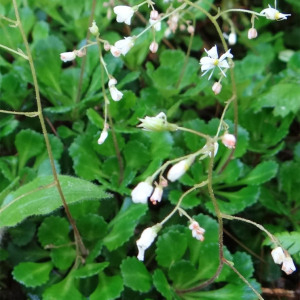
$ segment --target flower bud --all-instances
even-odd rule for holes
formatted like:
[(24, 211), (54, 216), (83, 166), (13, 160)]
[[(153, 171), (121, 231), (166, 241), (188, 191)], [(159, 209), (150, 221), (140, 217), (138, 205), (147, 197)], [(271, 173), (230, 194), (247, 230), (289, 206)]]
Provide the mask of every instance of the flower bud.
[(222, 87), (221, 83), (217, 82), (215, 82), (212, 87), (212, 90), (214, 93), (216, 95), (220, 93), (222, 89)]
[(155, 204), (156, 206), (157, 202), (161, 202), (162, 197), (163, 193), (163, 189), (161, 185), (157, 185), (155, 189), (154, 190), (153, 194), (151, 195), (150, 200), (154, 206)]
[(296, 268), (292, 259), (290, 256), (286, 256), (283, 258), (282, 271), (283, 271), (288, 275), (289, 275), (295, 271), (296, 269)]
[(96, 24), (95, 19), (92, 23), (92, 25), (90, 28), (89, 26), (89, 30), (91, 33), (92, 34), (95, 36), (97, 36), (99, 34), (99, 30), (97, 25)]
[(273, 249), (271, 252), (272, 257), (275, 263), (277, 264), (281, 264), (283, 261), (285, 257), (285, 255), (283, 249), (280, 247), (276, 247), (278, 248)]
[(60, 59), (64, 62), (73, 61), (76, 57), (75, 51), (71, 51), (73, 52), (68, 52), (60, 53)]
[(177, 125), (173, 124), (167, 122), (167, 118), (165, 114), (162, 112), (160, 112), (157, 116), (153, 117), (149, 117), (147, 116), (143, 119), (138, 119), (142, 122), (136, 127), (142, 127), (144, 130), (149, 131), (159, 131), (157, 132), (164, 131), (173, 131), (177, 130)]
[(85, 48), (80, 50), (76, 50), (74, 51), (76, 55), (76, 56), (81, 57), (85, 56), (86, 54), (86, 49)]
[(229, 45), (235, 45), (237, 41), (237, 37), (236, 33), (232, 32), (231, 32), (228, 37), (228, 41)]
[(230, 149), (235, 148), (236, 142), (236, 137), (232, 134), (225, 133), (222, 137), (222, 142), (226, 147)]
[(152, 10), (150, 14), (150, 19), (151, 19), (155, 21), (159, 19), (159, 15), (158, 11), (154, 10)]
[(172, 182), (176, 181), (177, 180), (184, 175), (194, 161), (195, 157), (194, 156), (190, 156), (190, 157), (186, 159), (179, 162), (172, 166), (167, 175), (167, 178)]
[(146, 181), (142, 182), (141, 182), (132, 190), (131, 194), (132, 200), (134, 203), (141, 203), (146, 204), (147, 202), (148, 197), (152, 194), (153, 188), (153, 186), (149, 183)]
[(256, 29), (254, 28), (250, 28), (248, 31), (248, 39), (253, 39), (257, 37), (258, 35), (258, 33)]
[(187, 29), (188, 33), (193, 34), (194, 34), (195, 30), (194, 26), (190, 25), (187, 27)]
[(116, 85), (117, 84), (117, 80), (115, 78), (111, 78), (108, 83), (109, 88), (111, 88), (111, 87)]
[(111, 46), (108, 42), (104, 42), (104, 46), (103, 46), (105, 51), (109, 51), (111, 47)]
[(156, 53), (158, 49), (158, 43), (154, 41), (150, 44), (149, 49), (152, 53)]
[(106, 128), (105, 127), (103, 131), (102, 131), (98, 140), (98, 144), (100, 145), (104, 143), (104, 142), (108, 136), (108, 132)]

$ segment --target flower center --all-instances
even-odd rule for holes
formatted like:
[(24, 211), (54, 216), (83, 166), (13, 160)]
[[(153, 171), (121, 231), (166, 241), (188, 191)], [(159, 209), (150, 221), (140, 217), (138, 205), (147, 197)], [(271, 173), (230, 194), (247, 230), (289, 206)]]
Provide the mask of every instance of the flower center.
[(281, 18), (280, 13), (281, 12), (277, 11), (274, 16), (275, 20), (279, 20)]
[(217, 60), (216, 58), (213, 63), (214, 66), (218, 66), (219, 62), (218, 58)]

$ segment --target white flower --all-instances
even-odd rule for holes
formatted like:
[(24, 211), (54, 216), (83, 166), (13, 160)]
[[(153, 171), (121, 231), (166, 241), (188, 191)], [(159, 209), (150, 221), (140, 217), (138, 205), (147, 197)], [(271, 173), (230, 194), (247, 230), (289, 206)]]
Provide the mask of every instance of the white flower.
[(155, 204), (156, 206), (157, 202), (161, 202), (162, 197), (163, 193), (163, 189), (161, 185), (157, 185), (155, 189), (154, 190), (153, 194), (151, 195), (150, 200), (153, 204), (154, 206)]
[(117, 80), (115, 78), (111, 78), (108, 83), (109, 88), (116, 85), (117, 84)]
[(278, 248), (273, 249), (271, 252), (272, 257), (275, 263), (277, 264), (281, 264), (283, 261), (285, 257), (285, 255), (283, 249), (280, 247), (276, 247)]
[(229, 45), (235, 45), (237, 41), (237, 37), (236, 33), (232, 32), (231, 32), (228, 37), (228, 41)]
[(157, 233), (160, 228), (157, 226), (152, 226), (154, 227), (149, 227), (144, 230), (141, 235), (140, 239), (136, 242), (138, 249), (138, 257), (137, 255), (138, 260), (142, 261), (144, 260), (144, 256), (145, 250), (149, 248), (154, 241), (157, 235)]
[(131, 194), (132, 200), (134, 203), (141, 203), (146, 204), (147, 202), (148, 197), (152, 194), (153, 188), (153, 186), (146, 181), (142, 182), (141, 182), (132, 190)]
[(296, 268), (292, 259), (289, 255), (288, 257), (284, 257), (282, 267), (282, 271), (283, 271), (288, 275), (289, 275), (295, 271), (296, 269)]
[(204, 229), (200, 227), (198, 222), (194, 221), (189, 225), (189, 229), (192, 230), (192, 236), (198, 240), (202, 241), (204, 240), (204, 236), (203, 236), (205, 232), (205, 229)]
[(125, 56), (128, 52), (134, 45), (135, 39), (134, 37), (125, 37), (124, 39), (117, 41), (114, 45), (121, 53), (121, 54)]
[(230, 149), (235, 148), (236, 142), (236, 137), (232, 134), (225, 133), (222, 137), (222, 142), (226, 147)]
[(123, 95), (123, 93), (118, 90), (113, 84), (111, 87), (109, 87), (110, 92), (111, 96), (114, 101), (120, 101), (122, 99)]
[(177, 180), (184, 175), (189, 168), (193, 162), (195, 158), (196, 157), (192, 156), (188, 158), (177, 163), (171, 167), (167, 175), (167, 178), (172, 182), (176, 181)]
[(216, 45), (210, 49), (208, 52), (205, 48), (205, 50), (208, 55), (208, 57), (204, 57), (200, 59), (201, 69), (202, 72), (205, 72), (201, 75), (203, 76), (210, 70), (212, 70), (211, 74), (210, 74), (208, 79), (210, 79), (212, 75), (215, 68), (216, 67), (218, 67), (224, 76), (226, 77), (226, 75), (222, 69), (223, 68), (227, 69), (230, 68), (230, 67), (226, 59), (227, 58), (233, 58), (233, 55), (230, 53), (231, 49), (230, 49), (224, 54), (219, 58), (218, 57), (217, 47)]
[(99, 32), (98, 25), (97, 27), (95, 20), (94, 22), (93, 20), (92, 25), (93, 26), (89, 27), (89, 30), (91, 33), (92, 34), (96, 36), (97, 36)]
[(267, 19), (280, 21), (283, 20), (287, 19), (287, 16), (291, 16), (291, 14), (283, 14), (279, 12), (276, 8), (273, 8), (269, 5), (268, 4), (269, 7), (261, 11), (260, 14), (261, 15), (267, 18)]
[(248, 31), (248, 39), (253, 39), (257, 37), (258, 35), (258, 33), (256, 29), (254, 28), (250, 28)]
[(155, 21), (159, 19), (159, 15), (158, 11), (154, 10), (152, 10), (150, 14), (150, 19), (155, 20)]
[(110, 46), (110, 50), (112, 55), (115, 57), (119, 57), (121, 54), (121, 50), (118, 48), (114, 46)]
[(161, 22), (156, 20), (154, 20), (150, 18), (149, 21), (150, 25), (154, 25), (153, 26), (156, 31), (160, 31), (161, 29)]
[(100, 145), (104, 143), (104, 142), (108, 136), (108, 132), (106, 128), (101, 132), (99, 139), (98, 140), (98, 144)]
[(117, 16), (117, 19), (116, 19), (118, 23), (123, 23), (123, 22), (128, 25), (131, 25), (131, 19), (134, 13), (134, 9), (129, 6), (121, 5), (119, 6), (114, 7), (114, 12)]
[(212, 87), (212, 90), (214, 93), (216, 95), (220, 93), (222, 89), (222, 87), (221, 83), (217, 82), (215, 82)]
[(75, 51), (71, 51), (73, 52), (68, 52), (60, 53), (60, 59), (64, 62), (73, 61), (76, 57)]

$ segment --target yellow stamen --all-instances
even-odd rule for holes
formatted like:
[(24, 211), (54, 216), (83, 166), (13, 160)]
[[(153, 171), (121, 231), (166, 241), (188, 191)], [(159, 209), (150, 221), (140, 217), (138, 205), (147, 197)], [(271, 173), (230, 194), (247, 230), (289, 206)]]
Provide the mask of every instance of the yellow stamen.
[(219, 62), (218, 58), (217, 60), (216, 58), (213, 63), (214, 66), (218, 66)]

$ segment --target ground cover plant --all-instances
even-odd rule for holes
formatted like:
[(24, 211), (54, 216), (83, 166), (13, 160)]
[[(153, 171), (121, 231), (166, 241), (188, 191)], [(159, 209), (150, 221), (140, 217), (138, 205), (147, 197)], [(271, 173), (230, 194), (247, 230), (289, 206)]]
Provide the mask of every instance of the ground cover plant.
[(298, 25), (300, 6), (297, 1), (283, 0), (272, 3), (267, 1), (189, 0), (131, 1), (1, 0), (0, 8), (0, 299), (296, 299), (299, 295), (300, 235), (299, 231), (300, 195), (298, 191), (300, 163), (299, 121), (300, 99), (300, 33)]

